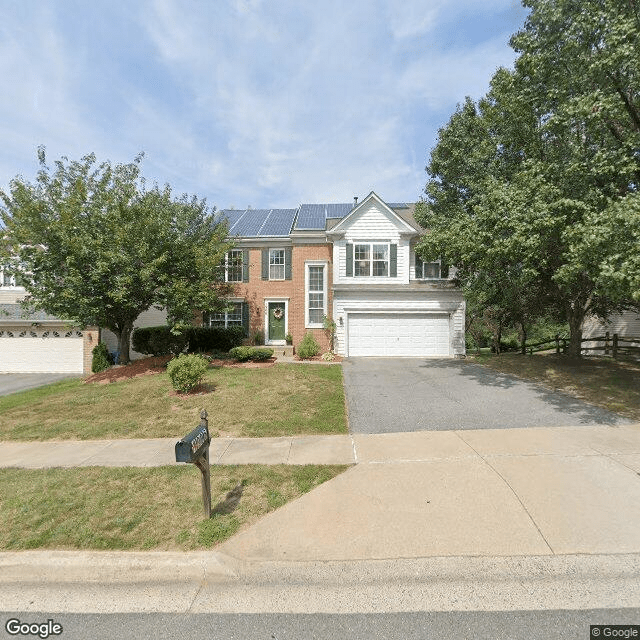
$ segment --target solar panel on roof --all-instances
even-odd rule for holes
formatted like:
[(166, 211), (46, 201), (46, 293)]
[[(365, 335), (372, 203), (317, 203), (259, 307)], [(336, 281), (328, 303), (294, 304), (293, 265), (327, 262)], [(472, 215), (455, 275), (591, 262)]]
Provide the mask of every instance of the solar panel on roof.
[(233, 226), (233, 235), (237, 235), (243, 237), (255, 237), (258, 235), (259, 231), (268, 215), (270, 210), (266, 209), (248, 209), (239, 221)]
[(327, 209), (327, 218), (342, 218), (349, 214), (353, 208), (353, 203), (337, 203), (335, 204), (330, 204), (326, 205)]
[(276, 236), (280, 237), (289, 235), (295, 218), (296, 209), (272, 209), (259, 232), (259, 236)]
[(326, 212), (325, 205), (321, 204), (301, 204), (298, 213), (298, 219), (296, 225), (296, 229), (305, 230), (321, 230), (325, 228), (326, 216)]

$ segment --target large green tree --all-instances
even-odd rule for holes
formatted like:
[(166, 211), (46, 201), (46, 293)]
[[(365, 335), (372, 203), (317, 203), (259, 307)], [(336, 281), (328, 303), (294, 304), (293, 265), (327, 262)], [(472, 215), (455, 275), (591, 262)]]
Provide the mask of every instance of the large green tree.
[[(630, 279), (616, 277), (612, 253), (626, 251), (616, 262), (630, 267), (638, 247), (616, 244), (612, 216), (617, 202), (636, 193), (640, 177), (640, 130), (638, 88), (640, 75), (638, 6), (635, 1), (583, 0), (525, 0), (531, 11), (523, 29), (512, 38), (512, 45), (519, 54), (513, 71), (501, 69), (494, 75), (489, 93), (477, 103), (467, 99), (442, 130), (428, 166), (427, 198), (416, 216), (430, 231), (419, 248), (427, 258), (442, 255), (459, 267), (459, 280), (480, 299), (493, 291), (492, 301), (511, 315), (520, 308), (528, 313), (563, 315), (571, 328), (571, 354), (580, 355), (582, 321), (588, 313), (604, 316), (631, 304)], [(617, 221), (633, 219), (634, 214), (627, 211)], [(535, 295), (516, 295), (526, 291)]]
[(194, 309), (218, 309), (224, 306), (225, 285), (220, 284), (219, 264), (229, 246), (226, 240), (227, 225), (218, 220), (202, 199), (173, 196), (168, 186), (147, 188), (140, 172), (141, 155), (128, 164), (97, 163), (93, 153), (78, 161), (58, 160), (52, 169), (47, 166), (44, 149), (39, 149), (40, 170), (33, 184), (18, 176), (11, 182), (8, 193), (0, 191), (1, 202), (0, 215), (4, 228), (1, 249), (3, 262), (20, 275), (27, 292), (27, 303), (33, 307), (84, 326), (96, 325), (110, 329), (118, 336), (121, 361), (129, 361), (129, 340), (137, 315), (153, 306), (166, 307), (171, 324), (177, 329), (191, 322)]

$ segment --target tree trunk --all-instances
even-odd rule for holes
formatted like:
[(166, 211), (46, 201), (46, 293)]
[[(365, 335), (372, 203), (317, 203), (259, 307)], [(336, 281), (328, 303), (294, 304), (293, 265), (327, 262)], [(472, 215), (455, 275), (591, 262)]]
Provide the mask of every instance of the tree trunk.
[(119, 364), (128, 364), (130, 361), (130, 338), (133, 328), (132, 323), (126, 323), (121, 330), (118, 336)]
[(576, 358), (580, 358), (582, 353), (582, 327), (585, 314), (584, 308), (576, 306), (577, 305), (568, 309), (567, 313), (570, 332), (570, 342), (567, 350), (570, 357)]
[(524, 356), (526, 354), (526, 350), (527, 332), (526, 327), (524, 323), (521, 323), (521, 352)]

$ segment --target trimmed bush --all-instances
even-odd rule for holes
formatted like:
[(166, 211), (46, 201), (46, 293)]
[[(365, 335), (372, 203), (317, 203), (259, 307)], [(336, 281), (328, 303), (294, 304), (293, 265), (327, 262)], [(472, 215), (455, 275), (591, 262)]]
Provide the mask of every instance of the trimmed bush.
[(186, 348), (189, 353), (198, 352), (221, 351), (227, 352), (232, 348), (241, 344), (244, 337), (244, 329), (240, 327), (223, 328), (219, 327), (191, 327), (179, 335), (172, 334), (170, 327), (165, 326), (138, 328), (134, 330), (132, 340), (134, 350), (144, 354), (157, 356), (162, 355), (182, 353)]
[(134, 350), (147, 355), (159, 356), (171, 354), (177, 354), (182, 353), (187, 345), (189, 337), (187, 331), (180, 335), (173, 335), (169, 326), (162, 326), (137, 328), (133, 331), (132, 338), (132, 345)]
[(239, 346), (229, 350), (229, 355), (237, 361), (239, 362), (254, 361), (265, 361), (273, 356), (273, 349), (247, 346)]
[(169, 362), (167, 366), (167, 372), (171, 381), (174, 390), (180, 393), (186, 393), (192, 390), (200, 384), (208, 368), (208, 363), (203, 357), (196, 354), (181, 354)]
[(109, 352), (105, 343), (101, 342), (92, 349), (92, 372), (97, 373), (105, 370), (114, 364), (113, 357)]
[(320, 351), (320, 347), (312, 333), (306, 333), (302, 340), (296, 348), (297, 355), (302, 359), (307, 359), (316, 356)]
[(188, 352), (199, 352), (222, 351), (227, 352), (231, 349), (242, 344), (245, 332), (242, 327), (236, 326), (227, 328), (221, 327), (194, 327), (190, 328), (188, 333), (189, 339)]

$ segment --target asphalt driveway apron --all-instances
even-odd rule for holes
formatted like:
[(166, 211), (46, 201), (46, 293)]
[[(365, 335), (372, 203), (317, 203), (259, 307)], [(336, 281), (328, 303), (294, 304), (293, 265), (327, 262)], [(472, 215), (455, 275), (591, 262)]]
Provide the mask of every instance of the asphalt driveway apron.
[(79, 374), (57, 373), (0, 373), (0, 396), (10, 394), (29, 389), (45, 386), (66, 378), (73, 377), (79, 377)]
[(386, 433), (437, 430), (523, 428), (537, 426), (619, 425), (631, 423), (624, 418), (574, 398), (464, 360), (409, 358), (348, 358), (343, 363), (344, 378), (350, 429), (352, 433)]

